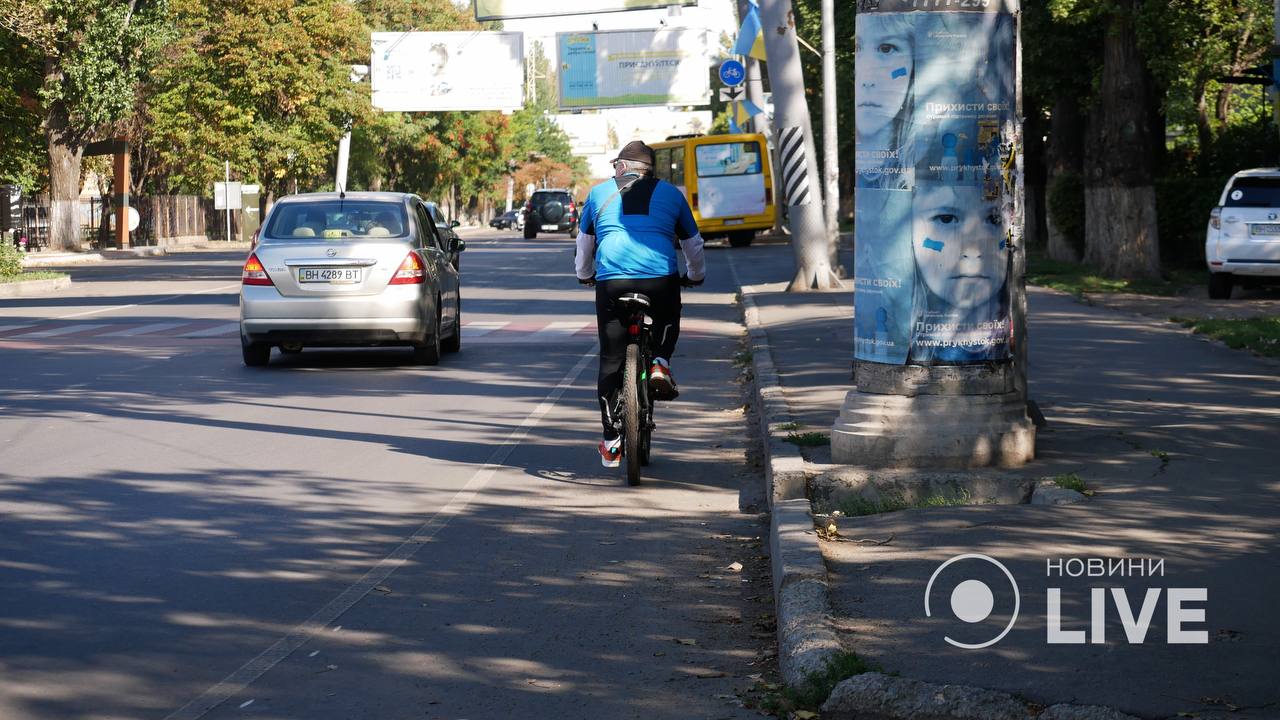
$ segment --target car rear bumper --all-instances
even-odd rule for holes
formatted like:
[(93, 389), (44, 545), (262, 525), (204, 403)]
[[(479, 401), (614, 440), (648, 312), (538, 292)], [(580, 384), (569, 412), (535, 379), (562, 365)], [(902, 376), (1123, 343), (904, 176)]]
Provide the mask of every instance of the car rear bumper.
[(349, 345), (408, 342), (420, 339), (427, 326), (417, 285), (396, 286), (378, 295), (367, 296), (307, 298), (282, 296), (273, 286), (246, 286), (242, 288), (240, 307), (240, 334), (249, 341), (277, 343), (290, 342)]
[(1209, 268), (1211, 272), (1219, 273), (1224, 272), (1242, 276), (1264, 277), (1280, 279), (1280, 262), (1261, 262), (1235, 261), (1227, 260), (1219, 264), (1210, 264)]

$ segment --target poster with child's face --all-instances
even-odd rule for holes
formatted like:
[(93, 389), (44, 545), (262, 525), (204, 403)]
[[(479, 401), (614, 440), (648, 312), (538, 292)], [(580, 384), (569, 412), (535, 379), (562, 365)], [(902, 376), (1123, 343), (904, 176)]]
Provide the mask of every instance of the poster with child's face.
[(894, 364), (959, 364), (1005, 360), (1009, 354), (1009, 304), (1010, 242), (1021, 218), (1014, 172), (1020, 136), (1015, 113), (1013, 17), (1005, 12), (866, 12), (857, 17), (856, 114), (856, 173), (857, 177), (855, 283), (859, 296), (855, 301), (855, 359)]

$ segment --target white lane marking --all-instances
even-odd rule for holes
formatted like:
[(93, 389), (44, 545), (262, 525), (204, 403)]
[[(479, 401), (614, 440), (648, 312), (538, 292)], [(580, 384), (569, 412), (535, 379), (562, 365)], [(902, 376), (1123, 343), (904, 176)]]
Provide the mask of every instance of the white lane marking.
[(172, 323), (152, 323), (126, 329), (104, 333), (98, 337), (128, 337), (159, 332), (185, 326), (190, 323), (182, 322), (176, 322)]
[(471, 338), (483, 336), (500, 329), (510, 324), (510, 321), (476, 321), (472, 322), (464, 322), (463, 327), (463, 334), (464, 338)]
[(238, 334), (239, 330), (239, 322), (225, 323), (209, 328), (180, 335), (181, 338), (195, 338), (212, 337), (225, 335)]
[(582, 330), (589, 324), (594, 326), (594, 322), (589, 323), (580, 320), (578, 321), (559, 321), (553, 322), (546, 327), (533, 333), (532, 336), (534, 340), (542, 340), (548, 338), (563, 338), (574, 334)]
[(80, 332), (110, 326), (106, 323), (96, 323), (84, 325), (74, 324), (52, 328), (35, 332), (23, 333), (23, 338), (49, 338), (62, 336)]
[(114, 306), (56, 317), (51, 319), (58, 320), (69, 319), (129, 308), (152, 304), (194, 295), (199, 295), (223, 291), (228, 289), (240, 287), (241, 282), (189, 293), (183, 293), (125, 305)]
[(522, 443), (527, 435), (554, 406), (598, 353), (594, 347), (581, 357), (544, 400), (537, 406), (493, 453), (446, 506), (438, 511), (399, 546), (380, 561), (362, 577), (278, 641), (215, 685), (168, 716), (165, 720), (197, 720), (245, 688), (309, 641), (358, 602), (406, 562), (453, 518), (461, 514), (501, 468), (514, 449)]

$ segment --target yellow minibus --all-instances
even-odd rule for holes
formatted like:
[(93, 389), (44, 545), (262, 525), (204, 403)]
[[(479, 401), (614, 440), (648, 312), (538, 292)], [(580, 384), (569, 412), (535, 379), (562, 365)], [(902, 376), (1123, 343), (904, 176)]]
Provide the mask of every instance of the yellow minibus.
[(773, 228), (776, 216), (772, 175), (766, 140), (763, 134), (727, 134), (723, 135), (673, 137), (663, 142), (651, 143), (656, 155), (655, 175), (679, 187), (689, 202), (703, 238), (727, 237), (733, 247), (749, 246), (757, 231)]

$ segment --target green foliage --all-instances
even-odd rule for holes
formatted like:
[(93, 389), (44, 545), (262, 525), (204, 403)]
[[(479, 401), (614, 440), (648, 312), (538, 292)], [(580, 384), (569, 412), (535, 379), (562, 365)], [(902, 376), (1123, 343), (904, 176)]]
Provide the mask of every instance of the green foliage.
[(1054, 225), (1063, 235), (1071, 246), (1077, 251), (1077, 255), (1083, 255), (1085, 244), (1085, 200), (1083, 179), (1077, 175), (1064, 173), (1054, 177), (1047, 191), (1047, 203), (1048, 213)]
[(814, 447), (830, 445), (830, 438), (827, 434), (819, 432), (806, 432), (800, 433), (794, 432), (790, 432), (783, 440), (801, 447)]
[(1029, 253), (1026, 278), (1028, 284), (1052, 288), (1081, 297), (1086, 293), (1116, 293), (1125, 292), (1164, 296), (1179, 295), (1188, 288), (1203, 284), (1203, 272), (1171, 271), (1167, 279), (1153, 280), (1132, 280), (1108, 278), (1098, 274), (1096, 270), (1082, 264), (1055, 261), (1036, 253)]
[(1059, 487), (1082, 493), (1087, 492), (1087, 487), (1083, 480), (1075, 473), (1069, 473), (1055, 476), (1052, 481)]
[(957, 496), (938, 494), (926, 496), (916, 501), (909, 501), (900, 496), (888, 496), (873, 501), (859, 496), (853, 496), (842, 501), (838, 507), (845, 516), (852, 517), (879, 514), (904, 510), (937, 507), (963, 506), (973, 504), (972, 498), (967, 491), (961, 491)]
[[(1280, 357), (1280, 317), (1260, 317), (1240, 319), (1189, 318), (1173, 318), (1174, 321), (1192, 329), (1196, 333), (1205, 335), (1220, 341), (1234, 349), (1247, 349), (1260, 355), (1271, 357)], [(1167, 463), (1167, 452), (1162, 460)]]
[(0, 149), (0, 184), (16, 184), (28, 193), (45, 184), (47, 158), (40, 127), (41, 115), (37, 94), (41, 81), (41, 65), (38, 50), (29, 42), (13, 33), (0, 31)]
[(1161, 262), (1167, 267), (1204, 270), (1205, 265), (1205, 234), (1210, 212), (1217, 202), (1227, 177), (1205, 179), (1193, 176), (1159, 178), (1156, 182), (1157, 215)]
[(0, 278), (16, 276), (22, 273), (22, 254), (6, 237), (0, 240)]
[(782, 696), (791, 709), (805, 709), (816, 710), (827, 700), (835, 686), (845, 679), (870, 672), (880, 672), (879, 667), (861, 658), (854, 653), (847, 652), (840, 654), (828, 661), (822, 671), (809, 674), (803, 684), (797, 688), (787, 688)]
[(67, 277), (66, 273), (50, 271), (28, 271), (12, 275), (4, 275), (0, 274), (0, 283), (27, 282), (37, 280), (46, 280)]

